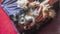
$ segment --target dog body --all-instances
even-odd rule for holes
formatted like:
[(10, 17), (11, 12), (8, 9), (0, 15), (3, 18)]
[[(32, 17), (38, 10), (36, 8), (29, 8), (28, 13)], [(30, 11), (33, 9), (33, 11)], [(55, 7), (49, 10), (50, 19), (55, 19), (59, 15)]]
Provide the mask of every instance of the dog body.
[[(19, 14), (19, 15), (15, 15), (18, 16), (15, 18), (15, 16), (13, 15), (14, 17), (12, 17), (16, 19), (15, 21), (17, 21), (18, 25), (21, 26), (20, 28), (23, 27), (23, 28), (22, 28), (23, 30), (28, 30), (28, 29), (31, 29), (31, 27), (32, 27), (37, 24), (37, 21), (40, 23), (40, 21), (39, 20), (36, 21), (36, 19), (42, 15), (42, 20), (41, 21), (44, 21), (47, 18), (49, 19), (49, 18), (54, 18), (56, 14), (55, 11), (53, 9), (51, 9), (51, 6), (48, 4), (49, 0), (45, 0), (42, 2), (41, 3), (39, 1), (33, 1), (33, 2), (30, 2), (28, 0), (19, 0), (17, 1), (18, 7), (19, 7), (25, 10), (28, 10), (25, 13), (22, 14), (21, 15)], [(18, 17), (18, 19), (16, 19)], [(40, 13), (42, 13), (40, 14)], [(39, 18), (40, 19), (40, 18)], [(21, 26), (22, 25), (22, 26)]]

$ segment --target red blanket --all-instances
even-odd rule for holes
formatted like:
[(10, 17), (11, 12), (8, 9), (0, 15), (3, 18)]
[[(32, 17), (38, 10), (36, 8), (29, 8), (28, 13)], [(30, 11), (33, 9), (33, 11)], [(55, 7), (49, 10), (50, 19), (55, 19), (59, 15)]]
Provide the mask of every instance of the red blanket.
[(15, 29), (13, 24), (12, 23), (12, 22), (4, 11), (0, 5), (0, 34), (17, 34), (17, 31)]

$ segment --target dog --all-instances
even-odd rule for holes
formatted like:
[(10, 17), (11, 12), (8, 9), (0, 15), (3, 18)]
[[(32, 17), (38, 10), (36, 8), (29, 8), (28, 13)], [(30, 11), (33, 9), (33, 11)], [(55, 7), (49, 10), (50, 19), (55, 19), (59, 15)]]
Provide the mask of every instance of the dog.
[[(13, 17), (11, 17), (13, 22), (14, 21), (14, 23), (18, 24), (16, 26), (18, 30), (20, 30), (20, 32), (24, 33), (25, 30), (28, 30), (35, 26), (34, 25), (39, 24), (41, 21), (45, 21), (47, 18), (50, 19), (50, 18), (54, 18), (56, 15), (55, 11), (51, 8), (52, 6), (51, 6), (48, 4), (49, 0), (44, 0), (44, 1), (42, 1), (41, 3), (39, 1), (35, 1), (35, 0), (32, 1), (32, 0), (18, 0), (17, 3), (18, 4), (17, 7), (20, 7), (21, 8), (24, 9), (23, 11), (24, 11), (25, 13), (22, 14), (14, 14), (14, 15), (12, 15)], [(40, 17), (40, 15), (42, 15), (42, 20), (38, 21), (38, 19), (41, 19), (39, 18)], [(39, 29), (40, 26), (40, 24), (39, 27), (38, 26), (36, 28)], [(26, 9), (27, 11), (25, 11)], [(39, 22), (39, 23), (36, 22)], [(40, 13), (41, 13), (41, 14)], [(37, 18), (38, 18), (38, 19)], [(37, 21), (36, 20), (37, 20)], [(19, 26), (19, 27), (18, 26)]]

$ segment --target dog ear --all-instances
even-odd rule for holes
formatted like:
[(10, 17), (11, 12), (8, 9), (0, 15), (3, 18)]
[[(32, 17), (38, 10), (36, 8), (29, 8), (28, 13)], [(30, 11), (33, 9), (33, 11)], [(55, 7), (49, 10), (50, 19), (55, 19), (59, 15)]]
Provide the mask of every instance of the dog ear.
[(51, 9), (49, 9), (49, 17), (53, 18), (57, 15), (56, 14), (55, 10)]

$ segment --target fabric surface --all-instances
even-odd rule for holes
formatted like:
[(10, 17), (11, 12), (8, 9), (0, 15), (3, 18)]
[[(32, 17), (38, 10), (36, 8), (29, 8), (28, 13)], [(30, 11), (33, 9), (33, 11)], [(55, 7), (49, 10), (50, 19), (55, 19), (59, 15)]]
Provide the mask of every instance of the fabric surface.
[(15, 28), (14, 25), (7, 15), (4, 11), (2, 7), (0, 5), (0, 34), (18, 34), (18, 33)]
[(19, 10), (21, 14), (21, 8), (17, 7), (17, 3), (15, 2), (18, 0), (3, 0), (1, 4), (1, 5), (7, 14), (10, 15), (14, 14), (19, 13)]

